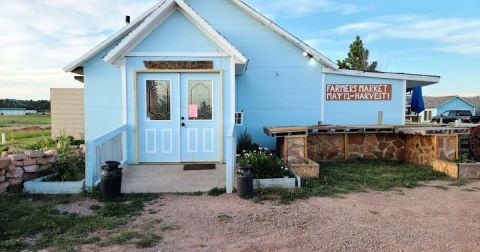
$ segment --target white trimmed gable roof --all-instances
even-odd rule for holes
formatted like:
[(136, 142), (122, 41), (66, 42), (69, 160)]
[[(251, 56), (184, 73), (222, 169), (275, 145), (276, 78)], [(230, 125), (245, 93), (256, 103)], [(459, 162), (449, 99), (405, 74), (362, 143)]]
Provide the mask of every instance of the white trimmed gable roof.
[(130, 33), (114, 48), (105, 56), (104, 61), (111, 64), (115, 64), (122, 59), (134, 48), (142, 41), (159, 25), (168, 18), (171, 14), (177, 10), (183, 14), (205, 34), (214, 42), (227, 53), (234, 58), (235, 63), (240, 64), (246, 64), (249, 60), (229, 42), (188, 5), (182, 0), (166, 0), (165, 4), (158, 8)]
[(148, 10), (143, 13), (137, 18), (130, 23), (111, 35), (106, 39), (96, 46), (63, 68), (64, 72), (72, 72), (77, 68), (83, 66), (84, 63), (96, 55), (116, 41), (124, 36), (130, 32), (134, 29), (148, 17), (154, 11), (160, 7), (164, 4), (165, 0), (161, 0), (160, 2)]
[[(153, 24), (155, 20), (158, 22), (158, 18), (164, 17), (165, 18), (169, 16), (171, 9), (175, 4), (183, 10), (187, 17), (190, 17), (197, 22), (197, 25), (215, 39), (220, 42), (222, 49), (234, 56), (236, 61), (246, 63), (248, 60), (220, 34), (214, 29), (183, 0), (163, 0), (141, 15), (128, 25), (113, 34), (101, 43), (68, 65), (64, 67), (64, 71), (71, 72), (80, 67), (87, 61), (119, 39), (124, 38), (115, 48), (108, 53), (104, 60), (110, 63), (114, 62), (125, 55), (125, 50), (135, 42), (141, 38), (140, 33)], [(338, 69), (338, 66), (332, 61), (285, 30), (280, 27), (240, 0), (230, 0), (248, 14), (302, 50), (308, 53), (315, 59), (331, 69)]]

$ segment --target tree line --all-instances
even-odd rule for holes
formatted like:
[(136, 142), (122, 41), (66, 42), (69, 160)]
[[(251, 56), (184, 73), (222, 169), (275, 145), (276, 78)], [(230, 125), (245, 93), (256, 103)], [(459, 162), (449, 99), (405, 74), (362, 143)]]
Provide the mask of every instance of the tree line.
[(0, 99), (0, 107), (5, 108), (25, 108), (28, 110), (35, 110), (38, 112), (43, 112), (50, 111), (50, 101), (48, 100), (25, 100), (5, 99)]

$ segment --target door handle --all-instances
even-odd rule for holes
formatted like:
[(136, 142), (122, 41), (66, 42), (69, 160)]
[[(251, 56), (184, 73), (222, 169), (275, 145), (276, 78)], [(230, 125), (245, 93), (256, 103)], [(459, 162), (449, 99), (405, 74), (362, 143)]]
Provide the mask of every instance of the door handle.
[(185, 123), (181, 123), (181, 126), (184, 127), (187, 125)]

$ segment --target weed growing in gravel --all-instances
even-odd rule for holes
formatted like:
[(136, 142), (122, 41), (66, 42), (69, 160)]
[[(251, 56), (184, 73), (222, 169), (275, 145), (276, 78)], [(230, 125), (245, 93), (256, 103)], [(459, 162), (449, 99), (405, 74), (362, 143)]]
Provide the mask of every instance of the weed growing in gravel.
[(435, 185), (430, 187), (437, 188), (443, 190), (448, 190), (448, 187), (441, 185)]
[(465, 185), (466, 185), (467, 182), (466, 181), (462, 179), (457, 179), (459, 180), (456, 180), (449, 184), (450, 186), (454, 186), (461, 187)]
[(294, 189), (286, 189), (274, 188), (257, 190), (256, 196), (252, 198), (255, 202), (260, 202), (266, 200), (276, 200), (283, 204), (287, 204), (298, 199), (305, 199), (312, 196), (318, 196), (322, 197), (354, 192), (363, 192), (369, 190), (383, 191), (390, 190), (394, 188), (410, 188), (420, 186), (420, 181), (433, 180), (449, 180), (448, 176), (443, 173), (437, 172), (430, 168), (410, 163), (392, 161), (374, 160), (370, 161), (367, 160), (363, 161), (339, 162), (321, 163), (321, 174), (319, 179), (307, 179), (302, 182), (302, 188)]
[(221, 214), (217, 216), (217, 220), (220, 222), (228, 222), (233, 219), (233, 217), (227, 214)]
[(161, 226), (160, 230), (165, 231), (167, 231), (176, 230), (180, 228), (181, 227), (175, 224), (165, 224)]
[(226, 193), (226, 188), (221, 188), (215, 187), (211, 189), (208, 193), (208, 195), (213, 196), (218, 196), (223, 194)]

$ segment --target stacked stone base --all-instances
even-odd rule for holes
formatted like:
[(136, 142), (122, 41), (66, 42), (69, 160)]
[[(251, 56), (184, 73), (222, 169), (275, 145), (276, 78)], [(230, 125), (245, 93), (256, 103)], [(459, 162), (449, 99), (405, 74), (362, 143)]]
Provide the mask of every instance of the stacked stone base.
[(4, 193), (8, 191), (13, 192), (20, 191), (24, 182), (38, 178), (52, 172), (51, 169), (52, 165), (56, 160), (57, 153), (54, 151), (22, 151), (18, 153), (4, 152), (0, 160), (0, 193)]

